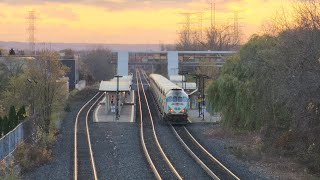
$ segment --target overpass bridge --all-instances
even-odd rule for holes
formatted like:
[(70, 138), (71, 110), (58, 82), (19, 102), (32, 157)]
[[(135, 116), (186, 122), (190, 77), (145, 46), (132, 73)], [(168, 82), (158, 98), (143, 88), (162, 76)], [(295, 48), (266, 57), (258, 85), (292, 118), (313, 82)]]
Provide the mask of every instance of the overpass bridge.
[(136, 66), (143, 65), (150, 66), (159, 65), (167, 65), (168, 71), (168, 76), (173, 75), (177, 75), (179, 71), (179, 67), (188, 67), (209, 66), (213, 66), (222, 67), (227, 57), (234, 55), (238, 51), (144, 51), (146, 52), (140, 51), (122, 51), (113, 53), (113, 59), (112, 63), (117, 64), (117, 74), (126, 76), (128, 73), (128, 66)]

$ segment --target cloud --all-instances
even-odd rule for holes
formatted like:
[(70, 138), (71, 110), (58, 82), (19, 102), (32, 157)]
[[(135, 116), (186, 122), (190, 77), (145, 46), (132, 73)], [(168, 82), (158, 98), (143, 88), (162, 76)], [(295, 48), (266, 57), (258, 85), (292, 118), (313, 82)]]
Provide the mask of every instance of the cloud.
[(101, 7), (112, 11), (117, 11), (131, 9), (139, 9), (152, 8), (157, 9), (167, 7), (179, 7), (183, 8), (187, 3), (194, 2), (198, 2), (200, 1), (192, 0), (1, 0), (1, 3), (4, 3), (10, 5), (39, 5), (47, 3), (64, 3), (83, 4), (85, 5)]
[(42, 9), (40, 9), (40, 13), (43, 19), (44, 18), (48, 18), (63, 19), (72, 21), (76, 21), (80, 19), (79, 18), (77, 14), (73, 12), (73, 10), (69, 8), (50, 8), (46, 7)]
[(0, 12), (0, 16), (1, 18), (5, 18), (6, 16), (4, 13)]

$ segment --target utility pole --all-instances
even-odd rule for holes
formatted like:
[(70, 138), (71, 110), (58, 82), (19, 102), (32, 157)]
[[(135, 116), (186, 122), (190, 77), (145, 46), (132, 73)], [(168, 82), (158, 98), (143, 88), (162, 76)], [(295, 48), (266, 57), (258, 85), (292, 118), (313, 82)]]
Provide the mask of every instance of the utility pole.
[(117, 103), (116, 104), (116, 120), (119, 120), (119, 78), (123, 77), (124, 76), (116, 75), (117, 76), (113, 76), (117, 78), (117, 84), (116, 97), (117, 95), (116, 99)]

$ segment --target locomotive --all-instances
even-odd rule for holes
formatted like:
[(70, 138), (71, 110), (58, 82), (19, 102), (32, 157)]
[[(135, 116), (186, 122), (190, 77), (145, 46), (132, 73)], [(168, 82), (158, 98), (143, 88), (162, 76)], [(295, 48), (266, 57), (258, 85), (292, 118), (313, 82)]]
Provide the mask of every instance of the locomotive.
[(159, 108), (162, 115), (162, 119), (170, 124), (186, 124), (189, 122), (188, 120), (189, 98), (185, 91), (175, 84), (166, 78), (158, 74), (151, 74), (149, 80), (150, 78), (150, 85), (155, 98), (155, 100)]

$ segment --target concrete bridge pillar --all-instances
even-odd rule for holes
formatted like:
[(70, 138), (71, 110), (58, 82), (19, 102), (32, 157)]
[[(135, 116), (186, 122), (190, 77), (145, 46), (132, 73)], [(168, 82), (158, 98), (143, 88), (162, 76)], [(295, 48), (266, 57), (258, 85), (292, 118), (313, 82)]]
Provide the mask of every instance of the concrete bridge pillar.
[(129, 56), (129, 52), (127, 51), (119, 51), (118, 53), (117, 70), (117, 75), (126, 76), (128, 76), (128, 66)]

